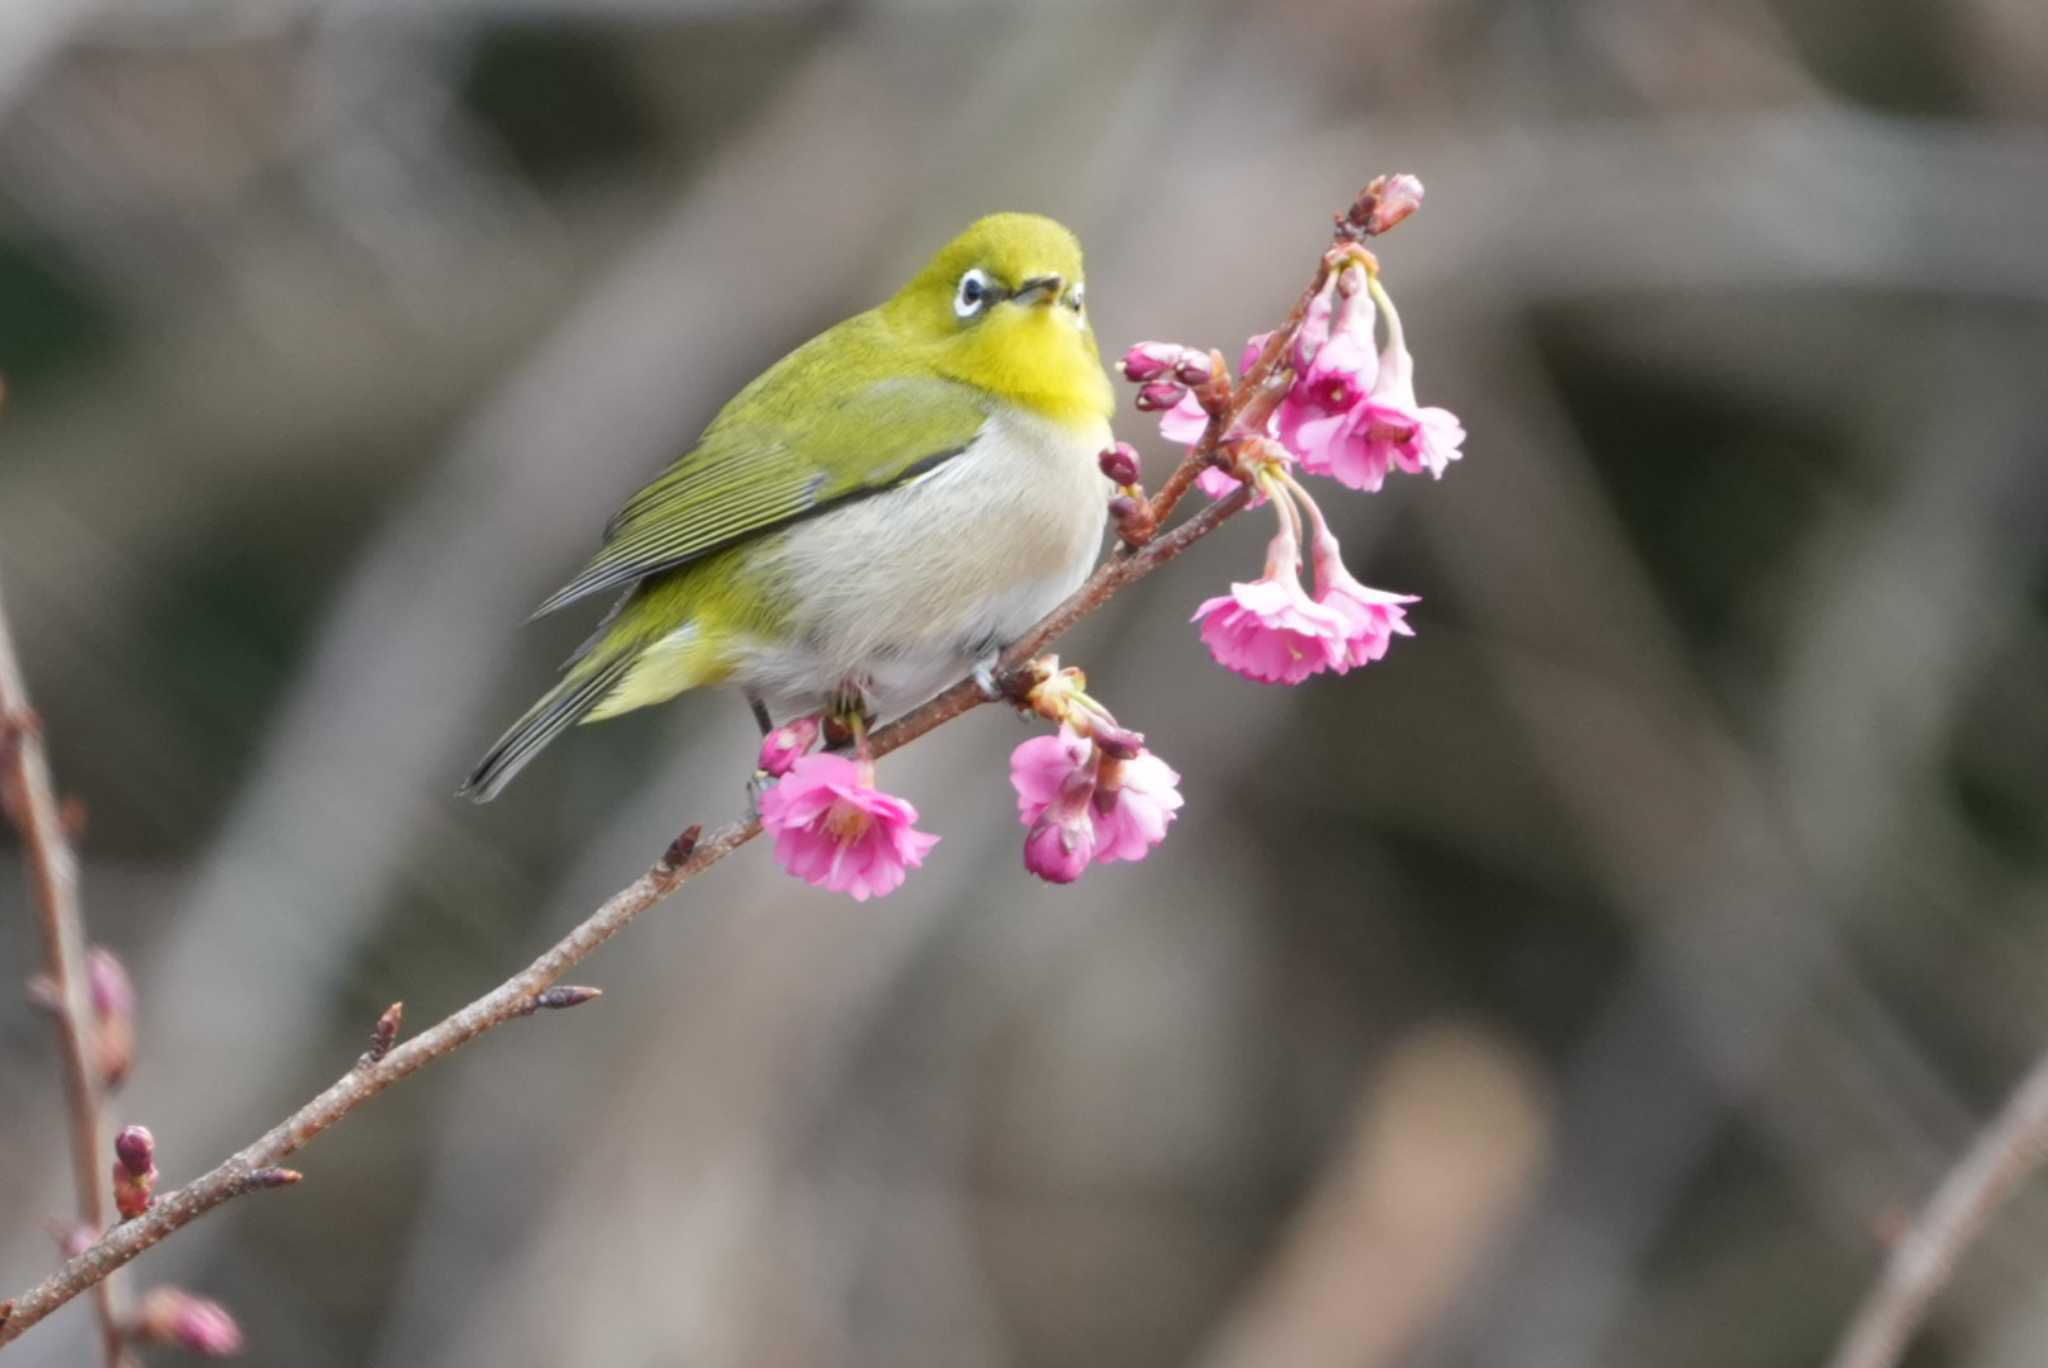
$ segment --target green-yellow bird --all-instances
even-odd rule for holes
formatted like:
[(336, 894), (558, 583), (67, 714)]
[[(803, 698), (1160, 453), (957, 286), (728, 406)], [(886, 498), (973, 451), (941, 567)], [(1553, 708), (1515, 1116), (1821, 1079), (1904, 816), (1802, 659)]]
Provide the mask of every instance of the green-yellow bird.
[(888, 302), (824, 331), (770, 367), (724, 406), (694, 447), (630, 499), (607, 526), (602, 550), (539, 610), (543, 614), (607, 590), (624, 595), (557, 684), (489, 749), (462, 791), (487, 802), (570, 724), (611, 717), (707, 684), (737, 683), (764, 728), (856, 697), (876, 717), (899, 714), (988, 661), (1081, 583), (1098, 557), (1110, 488), (1096, 461), (1109, 442), (1113, 398), (1085, 312), (1082, 251), (1070, 231), (1043, 216), (1008, 213), (982, 218), (942, 250)]

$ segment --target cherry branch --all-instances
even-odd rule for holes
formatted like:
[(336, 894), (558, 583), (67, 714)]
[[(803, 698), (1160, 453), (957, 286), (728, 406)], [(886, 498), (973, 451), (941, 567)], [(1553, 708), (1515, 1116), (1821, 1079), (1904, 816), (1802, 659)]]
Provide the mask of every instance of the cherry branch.
[[(760, 818), (751, 813), (706, 833), (697, 825), (685, 830), (656, 862), (518, 974), (417, 1036), (399, 1044), (396, 1006), (382, 1017), (372, 1047), (346, 1074), (269, 1131), (192, 1182), (160, 1196), (142, 1215), (116, 1227), (31, 1290), (0, 1306), (0, 1347), (179, 1229), (245, 1192), (288, 1184), (298, 1177), (280, 1164), (380, 1092), (509, 1020), (587, 1000), (589, 990), (552, 990), (559, 979), (638, 916), (760, 834)], [(997, 698), (1019, 703), (1038, 677), (1032, 665), (1044, 648), (1131, 585), (1176, 558), (1246, 506), (1252, 494), (1248, 485), (1210, 504), (1168, 533), (1148, 533), (1100, 565), (1084, 584), (1002, 654), (995, 669), (993, 697), (974, 679), (964, 679), (869, 737), (872, 754), (882, 756)], [(1151, 503), (1146, 521), (1156, 528), (1202, 468), (1223, 458), (1224, 443), (1249, 419), (1258, 431), (1291, 378), (1285, 358), (1329, 267), (1320, 262), (1316, 276), (1246, 376), (1233, 389), (1221, 369), (1202, 393), (1212, 415), (1206, 431)], [(1373, 183), (1338, 221), (1337, 239), (1345, 243), (1392, 226), (1407, 211), (1392, 212), (1384, 178)]]
[(1948, 1281), (1964, 1253), (2012, 1190), (2048, 1157), (2048, 1055), (2041, 1056), (2015, 1090), (1997, 1117), (1981, 1132), (1968, 1151), (1945, 1176), (1905, 1234), (1895, 1243), (1882, 1274), (1865, 1298), (1830, 1363), (1831, 1368), (1892, 1368), (1904, 1355), (1933, 1298)]
[[(40, 722), (32, 709), (4, 608), (0, 604), (0, 768), (0, 807), (20, 834), (25, 853), (31, 903), (35, 909), (45, 954), (41, 1000), (56, 1025), (71, 1142), (79, 1221), (96, 1233), (107, 1227), (108, 1205), (102, 1170), (112, 1152), (106, 1145), (101, 1110), (103, 1084), (97, 1061), (94, 1018), (86, 980), (86, 944), (78, 898), (76, 864), (42, 742)], [(94, 1296), (105, 1362), (114, 1368), (133, 1363), (125, 1344), (118, 1286), (102, 1280)]]

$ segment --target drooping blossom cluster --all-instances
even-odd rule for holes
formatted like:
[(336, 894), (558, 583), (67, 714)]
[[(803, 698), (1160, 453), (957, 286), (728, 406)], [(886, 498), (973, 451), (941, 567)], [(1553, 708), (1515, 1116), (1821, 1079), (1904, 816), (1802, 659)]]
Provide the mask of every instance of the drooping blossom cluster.
[[(1371, 588), (1350, 575), (1321, 507), (1293, 471), (1326, 476), (1351, 489), (1376, 493), (1392, 471), (1440, 476), (1461, 455), (1464, 427), (1447, 409), (1421, 406), (1415, 398), (1414, 369), (1398, 312), (1379, 279), (1377, 261), (1362, 246), (1344, 242), (1327, 256), (1323, 276), (1285, 350), (1266, 363), (1292, 377), (1281, 397), (1246, 431), (1241, 409), (1233, 431), (1217, 433), (1216, 460), (1198, 478), (1203, 491), (1220, 499), (1250, 480), (1252, 504), (1272, 503), (1278, 524), (1261, 577), (1201, 603), (1193, 617), (1217, 662), (1258, 681), (1293, 684), (1325, 671), (1343, 673), (1383, 657), (1393, 637), (1412, 634), (1404, 611), (1416, 598)], [(1190, 382), (1167, 407), (1165, 393), (1141, 394), (1141, 409), (1163, 409), (1160, 432), (1170, 440), (1195, 444), (1222, 422), (1230, 396), (1216, 385)], [(1127, 378), (1188, 350), (1156, 341), (1133, 348), (1122, 363)], [(1273, 335), (1249, 338), (1240, 361), (1241, 383), (1257, 372)], [(1420, 184), (1395, 177), (1386, 202), (1403, 204), (1401, 218), (1420, 202)], [(1312, 571), (1313, 591), (1302, 584), (1304, 533)]]
[(1085, 693), (1085, 680), (1078, 670), (1062, 670), (1048, 658), (1040, 680), (1027, 697), (1027, 707), (1059, 725), (1058, 733), (1031, 738), (1013, 749), (1010, 768), (1021, 820), (1028, 829), (1023, 852), (1026, 869), (1051, 883), (1072, 883), (1093, 863), (1140, 860), (1159, 844), (1182, 804), (1178, 773), (1144, 747), (1142, 736), (1119, 726), (1109, 712)]
[[(1376, 493), (1393, 472), (1440, 476), (1461, 454), (1464, 428), (1450, 411), (1420, 405), (1401, 319), (1362, 240), (1401, 221), (1421, 203), (1422, 185), (1411, 176), (1376, 180), (1344, 221), (1310, 295), (1287, 330), (1249, 338), (1234, 382), (1220, 353), (1164, 342), (1139, 342), (1118, 363), (1141, 411), (1159, 414), (1161, 434), (1202, 454), (1198, 486), (1218, 500), (1249, 484), (1247, 506), (1270, 506), (1278, 523), (1261, 574), (1201, 603), (1192, 617), (1216, 661), (1254, 680), (1291, 685), (1325, 672), (1341, 674), (1384, 658), (1394, 637), (1413, 635), (1405, 613), (1416, 597), (1369, 587), (1352, 576), (1324, 513), (1299, 475), (1325, 476), (1350, 489)], [(1043, 656), (1010, 682), (1012, 700), (1058, 728), (1017, 745), (1009, 760), (1029, 872), (1052, 883), (1072, 883), (1092, 864), (1140, 860), (1161, 842), (1183, 803), (1179, 775), (1087, 692), (1082, 674)], [(915, 829), (916, 808), (875, 788), (875, 769), (859, 716), (829, 719), (855, 738), (855, 754), (814, 753), (829, 720), (815, 715), (773, 728), (762, 744), (757, 783), (775, 780), (758, 807), (779, 863), (809, 883), (864, 899), (894, 890), (939, 840)], [(1118, 537), (1132, 550), (1147, 545), (1171, 510), (1172, 495), (1157, 505), (1144, 494), (1136, 450), (1121, 442), (1100, 454), (1100, 468), (1113, 487), (1108, 509)]]

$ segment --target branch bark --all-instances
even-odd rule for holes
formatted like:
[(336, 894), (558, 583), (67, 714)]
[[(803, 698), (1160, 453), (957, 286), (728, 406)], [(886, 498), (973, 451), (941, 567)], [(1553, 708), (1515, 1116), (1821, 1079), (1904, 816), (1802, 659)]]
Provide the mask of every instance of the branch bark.
[[(551, 985), (639, 915), (761, 833), (759, 817), (750, 813), (709, 832), (693, 825), (639, 878), (615, 894), (527, 968), (429, 1029), (381, 1054), (372, 1051), (334, 1083), (268, 1132), (189, 1184), (160, 1196), (146, 1213), (115, 1228), (42, 1282), (0, 1308), (0, 1347), (4, 1347), (66, 1302), (105, 1282), (115, 1271), (199, 1216), (246, 1192), (281, 1185), (265, 1177), (286, 1159), (380, 1092), (508, 1020), (532, 1014)], [(1248, 505), (1250, 487), (1242, 487), (1163, 534), (1105, 560), (1082, 586), (1001, 656), (995, 675), (1006, 696), (1029, 682), (1029, 664), (1049, 645), (1124, 589), (1180, 555)], [(1162, 518), (1243, 419), (1249, 417), (1258, 428), (1285, 387), (1281, 382), (1293, 339), (1328, 268), (1320, 263), (1314, 279), (1206, 432), (1169, 479), (1155, 507)], [(961, 681), (869, 737), (873, 755), (886, 755), (991, 700), (972, 678)]]
[[(24, 843), (30, 900), (35, 909), (45, 955), (44, 975), (50, 987), (48, 1007), (57, 1031), (76, 1182), (78, 1219), (96, 1232), (106, 1229), (108, 1210), (105, 1176), (112, 1161), (101, 1116), (103, 1088), (96, 1061), (95, 1024), (86, 981), (86, 944), (78, 898), (76, 858), (69, 843), (41, 737), (41, 726), (31, 706), (4, 606), (0, 602), (0, 765), (4, 765), (4, 809)], [(134, 1362), (124, 1342), (119, 1287), (110, 1280), (97, 1282), (95, 1301), (105, 1362), (113, 1368), (126, 1368)]]
[(1890, 1254), (1881, 1276), (1865, 1298), (1830, 1363), (1832, 1368), (1890, 1368), (1903, 1357), (1934, 1296), (1947, 1284), (1961, 1258), (2012, 1190), (2048, 1157), (2048, 1054), (2041, 1056), (2018, 1085), (1996, 1118), (1982, 1131), (1963, 1158), (1949, 1171)]

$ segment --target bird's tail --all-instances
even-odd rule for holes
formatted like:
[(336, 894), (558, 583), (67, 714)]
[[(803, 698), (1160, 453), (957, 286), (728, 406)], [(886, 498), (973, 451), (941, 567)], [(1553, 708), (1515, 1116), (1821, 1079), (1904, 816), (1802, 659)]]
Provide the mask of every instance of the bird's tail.
[(568, 674), (510, 727), (486, 753), (457, 793), (479, 803), (491, 801), (551, 741), (594, 710), (624, 679), (635, 663), (635, 653), (627, 649), (613, 654), (595, 653), (573, 666)]

